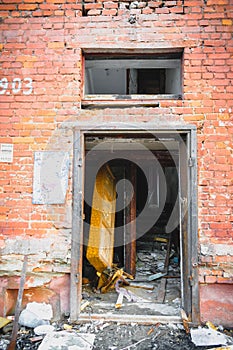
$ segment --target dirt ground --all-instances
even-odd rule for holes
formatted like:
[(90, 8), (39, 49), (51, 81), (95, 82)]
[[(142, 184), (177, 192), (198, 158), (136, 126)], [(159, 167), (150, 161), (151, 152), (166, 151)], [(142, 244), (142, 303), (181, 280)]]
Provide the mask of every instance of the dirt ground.
[[(53, 324), (56, 331), (67, 329), (68, 325), (76, 333), (90, 333), (95, 334), (95, 338), (93, 350), (130, 350), (134, 349), (139, 350), (170, 350), (192, 350), (197, 349), (201, 350), (212, 349), (215, 347), (197, 347), (192, 343), (190, 335), (185, 332), (182, 325), (168, 324), (158, 324), (151, 326), (150, 325), (130, 324), (125, 325), (110, 322), (96, 321), (80, 324), (68, 324), (68, 320), (64, 320)], [(43, 337), (35, 338), (36, 336), (33, 329), (22, 327), (18, 331), (17, 345), (16, 350), (33, 350), (38, 348), (42, 341)], [(2, 331), (0, 339), (0, 350), (6, 350), (11, 338), (11, 332), (4, 334)], [(232, 336), (232, 331), (223, 331)]]

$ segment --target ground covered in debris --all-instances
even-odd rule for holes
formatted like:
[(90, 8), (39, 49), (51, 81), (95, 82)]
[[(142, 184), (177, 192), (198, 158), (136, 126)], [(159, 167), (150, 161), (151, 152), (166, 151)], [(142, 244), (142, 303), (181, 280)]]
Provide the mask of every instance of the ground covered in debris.
[[(94, 345), (83, 349), (104, 350), (132, 350), (130, 349), (145, 350), (153, 349), (160, 350), (167, 350), (171, 349), (178, 350), (191, 350), (198, 349), (202, 350), (216, 348), (212, 346), (205, 347), (201, 346), (195, 346), (192, 341), (190, 335), (185, 332), (182, 325), (168, 324), (169, 325), (159, 324), (154, 325), (126, 324), (128, 325), (99, 321), (93, 321), (88, 323), (78, 324), (70, 324), (64, 320), (63, 322), (53, 323), (53, 325), (56, 331), (60, 331), (65, 329), (66, 332), (73, 332), (77, 335), (86, 334), (85, 339), (88, 345), (89, 340), (88, 335), (93, 334), (95, 335)], [(25, 350), (29, 350), (38, 349), (42, 342), (44, 336), (39, 336), (35, 334), (33, 329), (21, 326), (18, 333), (16, 349)], [(3, 330), (2, 330), (0, 342), (0, 350), (6, 350), (11, 338), (11, 333), (9, 330), (5, 335)], [(223, 333), (232, 336), (232, 331), (222, 330)], [(62, 349), (69, 349), (68, 345), (67, 347), (62, 347)], [(75, 349), (82, 349), (82, 347), (75, 347)], [(60, 347), (56, 347), (56, 349), (60, 349)]]

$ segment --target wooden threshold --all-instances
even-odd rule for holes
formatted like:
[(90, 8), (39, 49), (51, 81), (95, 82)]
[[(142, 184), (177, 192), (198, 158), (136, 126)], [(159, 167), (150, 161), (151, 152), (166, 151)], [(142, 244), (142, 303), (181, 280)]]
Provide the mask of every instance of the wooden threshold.
[(160, 323), (164, 324), (171, 323), (177, 324), (182, 323), (182, 318), (179, 316), (174, 316), (168, 315), (170, 316), (158, 315), (131, 315), (123, 314), (125, 315), (101, 314), (83, 314), (81, 313), (77, 321), (76, 320), (77, 323), (82, 322), (89, 322), (94, 320), (98, 320), (112, 322), (117, 322), (121, 324), (136, 323), (140, 324), (149, 325)]

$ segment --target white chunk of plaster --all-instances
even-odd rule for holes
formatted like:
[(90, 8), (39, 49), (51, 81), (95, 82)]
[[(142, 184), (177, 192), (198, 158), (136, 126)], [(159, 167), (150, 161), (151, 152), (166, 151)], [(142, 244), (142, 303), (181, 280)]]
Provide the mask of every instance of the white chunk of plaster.
[(51, 320), (53, 316), (53, 312), (52, 307), (50, 304), (33, 302), (32, 303), (28, 303), (26, 309), (31, 312), (35, 314), (38, 317), (44, 320)]
[(220, 332), (216, 331), (213, 329), (207, 328), (203, 328), (199, 327), (199, 328), (190, 330), (192, 342), (197, 346), (209, 346), (222, 345), (226, 345), (228, 340), (228, 337)]

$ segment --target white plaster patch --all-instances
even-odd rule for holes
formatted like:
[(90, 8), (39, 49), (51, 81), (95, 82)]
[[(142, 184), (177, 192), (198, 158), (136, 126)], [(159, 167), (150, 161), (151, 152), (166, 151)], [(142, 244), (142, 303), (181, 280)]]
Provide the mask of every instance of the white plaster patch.
[(43, 238), (37, 239), (33, 238), (27, 239), (23, 239), (20, 237), (16, 237), (16, 239), (10, 239), (6, 240), (6, 246), (1, 250), (1, 254), (6, 255), (11, 254), (28, 255), (49, 252), (51, 248), (51, 245), (55, 239), (49, 238)]
[(208, 245), (201, 245), (201, 253), (202, 255), (211, 256), (217, 255), (222, 256), (229, 255), (233, 255), (233, 245), (227, 244), (210, 244)]

